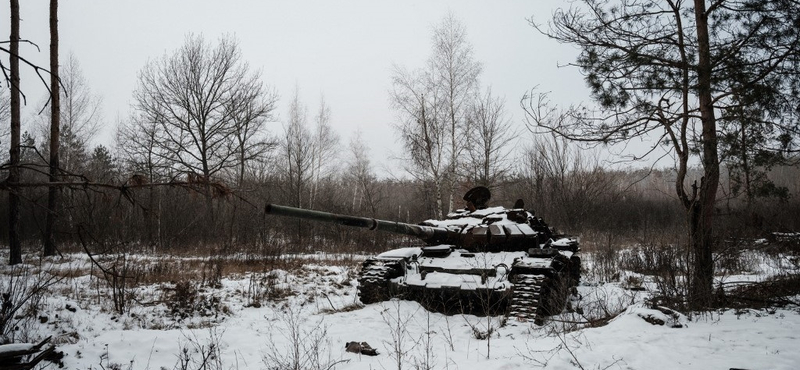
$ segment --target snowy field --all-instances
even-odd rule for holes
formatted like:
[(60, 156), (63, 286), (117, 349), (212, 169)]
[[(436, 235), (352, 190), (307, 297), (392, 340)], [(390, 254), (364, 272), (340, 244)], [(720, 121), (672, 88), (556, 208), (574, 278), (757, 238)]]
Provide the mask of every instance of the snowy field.
[[(582, 319), (576, 314), (563, 314), (542, 326), (495, 317), (449, 316), (426, 311), (413, 301), (391, 301), (363, 306), (358, 303), (356, 289), (358, 258), (325, 263), (311, 258), (297, 264), (297, 268), (256, 273), (233, 273), (203, 284), (155, 283), (126, 289), (128, 313), (117, 315), (107, 281), (89, 276), (101, 274), (84, 255), (71, 255), (41, 266), (3, 267), (3, 290), (11, 283), (32, 282), (57, 271), (65, 278), (51, 286), (32, 310), (21, 310), (15, 317), (16, 330), (9, 331), (16, 341), (36, 341), (49, 335), (65, 355), (63, 365), (69, 369), (459, 369), (732, 369), (800, 369), (800, 353), (796, 349), (800, 335), (800, 314), (797, 307), (763, 310), (731, 310), (688, 316), (647, 308), (644, 302), (652, 288), (647, 276), (639, 276), (643, 283), (633, 290), (623, 273), (622, 282), (601, 283), (585, 277), (572, 304), (587, 316), (601, 317), (611, 313), (610, 320), (600, 320), (590, 327), (573, 323)], [(346, 342), (366, 342), (379, 353), (372, 357), (345, 351)], [(766, 268), (757, 275), (727, 276), (736, 281), (761, 278)], [(139, 266), (148, 264), (148, 258), (128, 258)], [(25, 271), (26, 278), (9, 278), (10, 274)]]

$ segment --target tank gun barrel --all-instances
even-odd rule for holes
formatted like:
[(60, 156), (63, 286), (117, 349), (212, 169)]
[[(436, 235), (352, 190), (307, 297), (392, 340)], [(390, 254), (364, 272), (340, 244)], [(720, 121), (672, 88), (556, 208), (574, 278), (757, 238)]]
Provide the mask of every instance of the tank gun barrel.
[(392, 233), (413, 236), (421, 239), (429, 243), (441, 243), (446, 242), (450, 239), (452, 232), (442, 228), (418, 225), (392, 221), (363, 217), (345, 215), (272, 204), (267, 204), (265, 208), (265, 213), (280, 216), (297, 218), (332, 223), (348, 226), (384, 231)]

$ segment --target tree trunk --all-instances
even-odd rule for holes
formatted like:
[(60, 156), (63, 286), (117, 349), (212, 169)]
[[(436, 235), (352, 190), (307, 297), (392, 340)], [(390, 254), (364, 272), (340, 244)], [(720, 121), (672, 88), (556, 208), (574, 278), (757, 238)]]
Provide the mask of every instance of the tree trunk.
[(211, 231), (216, 229), (216, 216), (214, 208), (214, 190), (211, 185), (210, 181), (210, 176), (203, 174), (203, 185), (205, 192), (205, 209), (204, 226), (201, 234), (204, 242), (209, 242), (212, 235), (215, 234)]
[(742, 173), (744, 177), (744, 185), (746, 197), (746, 209), (749, 214), (752, 209), (752, 205), (754, 196), (751, 186), (751, 180), (750, 176), (751, 172), (750, 164), (748, 158), (747, 148), (748, 148), (747, 140), (746, 123), (742, 123), (741, 132), (741, 152), (742, 164), (741, 162), (742, 169)]
[(706, 309), (712, 306), (713, 300), (713, 276), (714, 270), (712, 254), (714, 238), (713, 231), (716, 196), (719, 180), (719, 166), (717, 144), (716, 122), (711, 92), (711, 76), (712, 72), (708, 26), (708, 19), (704, 0), (695, 0), (695, 13), (698, 43), (698, 65), (697, 69), (698, 83), (697, 89), (700, 107), (702, 130), (702, 141), (704, 177), (701, 181), (698, 197), (689, 210), (691, 244), (694, 259), (692, 269), (689, 294), (689, 305), (695, 309)]
[[(20, 24), (18, 0), (10, 0), (11, 23), (10, 46), (10, 63), (11, 94), (10, 98), (11, 110), (10, 128), (11, 132), (10, 147), (10, 164), (8, 182), (12, 184), (18, 183), (20, 179), (20, 129), (21, 119), (19, 86), (20, 82), (19, 71), (19, 30)], [(19, 233), (19, 223), (20, 215), (18, 189), (12, 186), (9, 192), (9, 265), (22, 264), (21, 251), (21, 243)]]
[(245, 168), (246, 170), (245, 162), (246, 158), (246, 154), (244, 144), (240, 143), (239, 160), (239, 172), (238, 185), (240, 192), (244, 186)]
[(154, 187), (149, 187), (148, 192), (148, 205), (143, 213), (145, 217), (148, 245), (153, 248), (156, 244), (155, 242), (155, 238), (154, 229), (155, 229), (154, 222), (155, 206), (154, 191)]
[(458, 187), (458, 177), (459, 167), (457, 152), (458, 145), (456, 140), (457, 134), (457, 126), (453, 103), (454, 97), (451, 89), (450, 98), (450, 110), (451, 132), (451, 153), (450, 184), (448, 200), (448, 214), (454, 211), (454, 195)]
[[(51, 109), (49, 175), (49, 182), (58, 182), (59, 164), (60, 130), (60, 100), (58, 70), (58, 61), (59, 57), (58, 48), (59, 44), (58, 33), (58, 19), (57, 14), (58, 4), (58, 0), (50, 0), (50, 35), (51, 39), (50, 50), (50, 66), (51, 78), (50, 82), (51, 92)], [(59, 187), (53, 186), (48, 187), (48, 209), (45, 228), (43, 256), (53, 256), (57, 252), (55, 236), (54, 234), (59, 205), (59, 195), (60, 191)]]
[(436, 219), (443, 220), (443, 215), (442, 192), (442, 186), (441, 182), (438, 178), (434, 178), (434, 191), (436, 199), (435, 200), (436, 204), (435, 215)]

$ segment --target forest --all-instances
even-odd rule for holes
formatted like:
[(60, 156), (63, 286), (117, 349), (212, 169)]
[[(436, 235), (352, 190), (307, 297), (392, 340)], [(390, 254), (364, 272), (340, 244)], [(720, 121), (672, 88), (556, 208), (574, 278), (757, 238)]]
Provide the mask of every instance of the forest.
[[(540, 125), (537, 107), (521, 122), (510, 122), (506, 101), (480, 85), (481, 62), (474, 59), (465, 27), (451, 16), (444, 18), (434, 31), (430, 58), (415, 70), (395, 65), (390, 92), (399, 123), (389, 123), (405, 149), (392, 176), (377, 177), (369, 143), (356, 134), (348, 144), (330, 126), (332, 108), (321, 98), (317, 112), (309, 112), (298, 91), (278, 93), (249, 68), (234, 38), (226, 35), (215, 41), (189, 34), (182, 47), (142, 67), (130, 117), (119, 122), (113, 142), (90, 146), (102, 122), (99, 112), (100, 97), (93, 95), (76, 56), (70, 53), (61, 65), (59, 76), (60, 111), (58, 189), (60, 203), (57, 213), (48, 211), (50, 142), (50, 117), (40, 114), (29, 116), (20, 144), (20, 223), (19, 238), (29, 250), (41, 249), (45, 239), (56, 238), (59, 251), (80, 249), (81, 239), (122, 248), (168, 252), (192, 249), (256, 251), (279, 254), (286, 251), (379, 251), (402, 241), (393, 236), (264, 217), (263, 206), (270, 203), (412, 223), (441, 217), (463, 206), (462, 194), (476, 184), (492, 189), (492, 204), (510, 206), (519, 198), (559, 231), (582, 236), (588, 243), (609, 243), (610, 239), (630, 241), (664, 238), (664, 244), (685, 243), (685, 214), (675, 193), (676, 171), (668, 165), (619, 160), (615, 166), (605, 155), (606, 146), (572, 141)], [(721, 238), (754, 237), (797, 230), (798, 171), (792, 127), (763, 128), (731, 125), (720, 137), (722, 178), (715, 207)], [(5, 90), (2, 97), (4, 179), (8, 176), (10, 100)], [(690, 163), (683, 181), (688, 184), (704, 176), (700, 163)], [(3, 198), (0, 218), (7, 225), (8, 198)], [(47, 236), (48, 213), (56, 222), (51, 236)], [(281, 121), (274, 122), (282, 106), (289, 106)], [(49, 111), (51, 102), (45, 97), (38, 102)], [(289, 95), (288, 104), (277, 97)]]
[[(0, 94), (0, 239), (9, 268), (88, 257), (98, 297), (111, 296), (107, 311), (126, 316), (143, 307), (148, 284), (169, 284), (163, 299), (178, 322), (202, 310), (195, 306), (176, 315), (176, 306), (199, 300), (204, 287), (219, 288), (227, 275), (259, 273), (263, 279), (298, 266), (297, 256), (344, 256), (350, 269), (368, 256), (422, 242), (406, 236), (270, 216), (264, 208), (272, 204), (416, 224), (429, 219), (439, 220), (465, 206), (463, 194), (477, 185), (491, 189), (490, 204), (510, 208), (518, 201), (557, 232), (578, 238), (586, 258), (583, 291), (615, 280), (621, 291), (631, 287), (625, 271), (648, 275), (651, 301), (685, 312), (712, 312), (717, 309), (797, 304), (800, 171), (797, 144), (800, 121), (800, 28), (795, 1), (640, 1), (583, 1), (579, 7), (556, 10), (547, 24), (530, 23), (531, 28), (557, 42), (576, 46), (581, 53), (571, 66), (580, 70), (593, 100), (566, 105), (552, 103), (544, 85), (520, 97), (499, 97), (482, 77), (483, 62), (475, 58), (469, 32), (454, 14), (446, 15), (430, 31), (430, 55), (415, 66), (393, 65), (387, 107), (398, 119), (384, 123), (404, 148), (391, 171), (378, 171), (370, 143), (357, 133), (346, 143), (330, 124), (337, 111), (321, 95), (312, 112), (297, 86), (293, 91), (277, 91), (244, 57), (236, 36), (187, 34), (181, 46), (141, 65), (128, 116), (118, 119), (112, 140), (98, 144), (97, 131), (109, 122), (99, 113), (102, 100), (84, 77), (78, 54), (58, 54), (57, 1), (51, 0), (51, 66), (37, 66), (20, 55), (12, 2), (11, 38), (0, 45), (6, 88)], [(728, 295), (718, 277), (749, 270), (753, 251), (794, 261), (778, 281), (781, 297), (740, 290)], [(29, 78), (36, 75), (51, 93), (33, 104), (42, 112), (23, 117), (20, 113), (20, 71)], [(260, 308), (263, 301), (286, 299), (273, 280), (256, 300), (256, 278), (251, 274), (246, 307)], [(633, 158), (624, 150), (612, 159), (609, 150), (646, 138), (648, 158)], [(578, 329), (608, 322), (626, 307), (583, 317)], [(178, 277), (165, 262), (140, 265), (146, 259), (188, 258), (180, 264), (192, 272)], [(0, 335), (13, 338), (13, 314), (0, 309)], [(323, 293), (335, 312), (350, 293), (340, 284), (333, 300)], [(15, 291), (23, 300), (7, 306), (20, 308), (42, 292)], [(496, 328), (489, 317), (484, 328), (489, 339)], [(281, 316), (286, 324), (298, 324), (299, 317)], [(402, 350), (395, 348), (398, 369), (402, 368)], [(282, 360), (266, 354), (264, 363)], [(573, 353), (569, 362), (583, 368)], [(779, 247), (758, 251), (759, 244)]]

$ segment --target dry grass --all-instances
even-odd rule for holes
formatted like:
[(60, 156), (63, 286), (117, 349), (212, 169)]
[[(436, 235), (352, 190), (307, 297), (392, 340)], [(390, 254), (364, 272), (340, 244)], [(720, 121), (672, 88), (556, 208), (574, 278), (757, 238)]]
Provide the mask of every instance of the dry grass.
[(800, 275), (787, 275), (773, 277), (762, 282), (752, 283), (738, 286), (728, 291), (720, 290), (717, 299), (719, 307), (724, 308), (760, 308), (781, 307), (789, 305), (800, 305)]
[[(128, 276), (137, 285), (147, 285), (179, 282), (189, 280), (205, 282), (213, 281), (213, 277), (240, 277), (252, 273), (261, 273), (276, 270), (282, 270), (303, 274), (308, 265), (347, 267), (356, 268), (362, 260), (359, 256), (351, 255), (292, 255), (280, 257), (233, 256), (229, 257), (184, 257), (164, 255), (160, 256), (127, 256), (128, 262), (133, 261), (136, 267)], [(87, 260), (72, 259), (75, 262), (58, 262), (55, 268), (47, 269), (50, 273), (63, 278), (76, 278), (92, 275), (96, 277), (102, 277), (102, 273)], [(114, 264), (119, 255), (95, 256), (98, 263), (105, 265)], [(37, 270), (43, 267), (36, 266)]]

